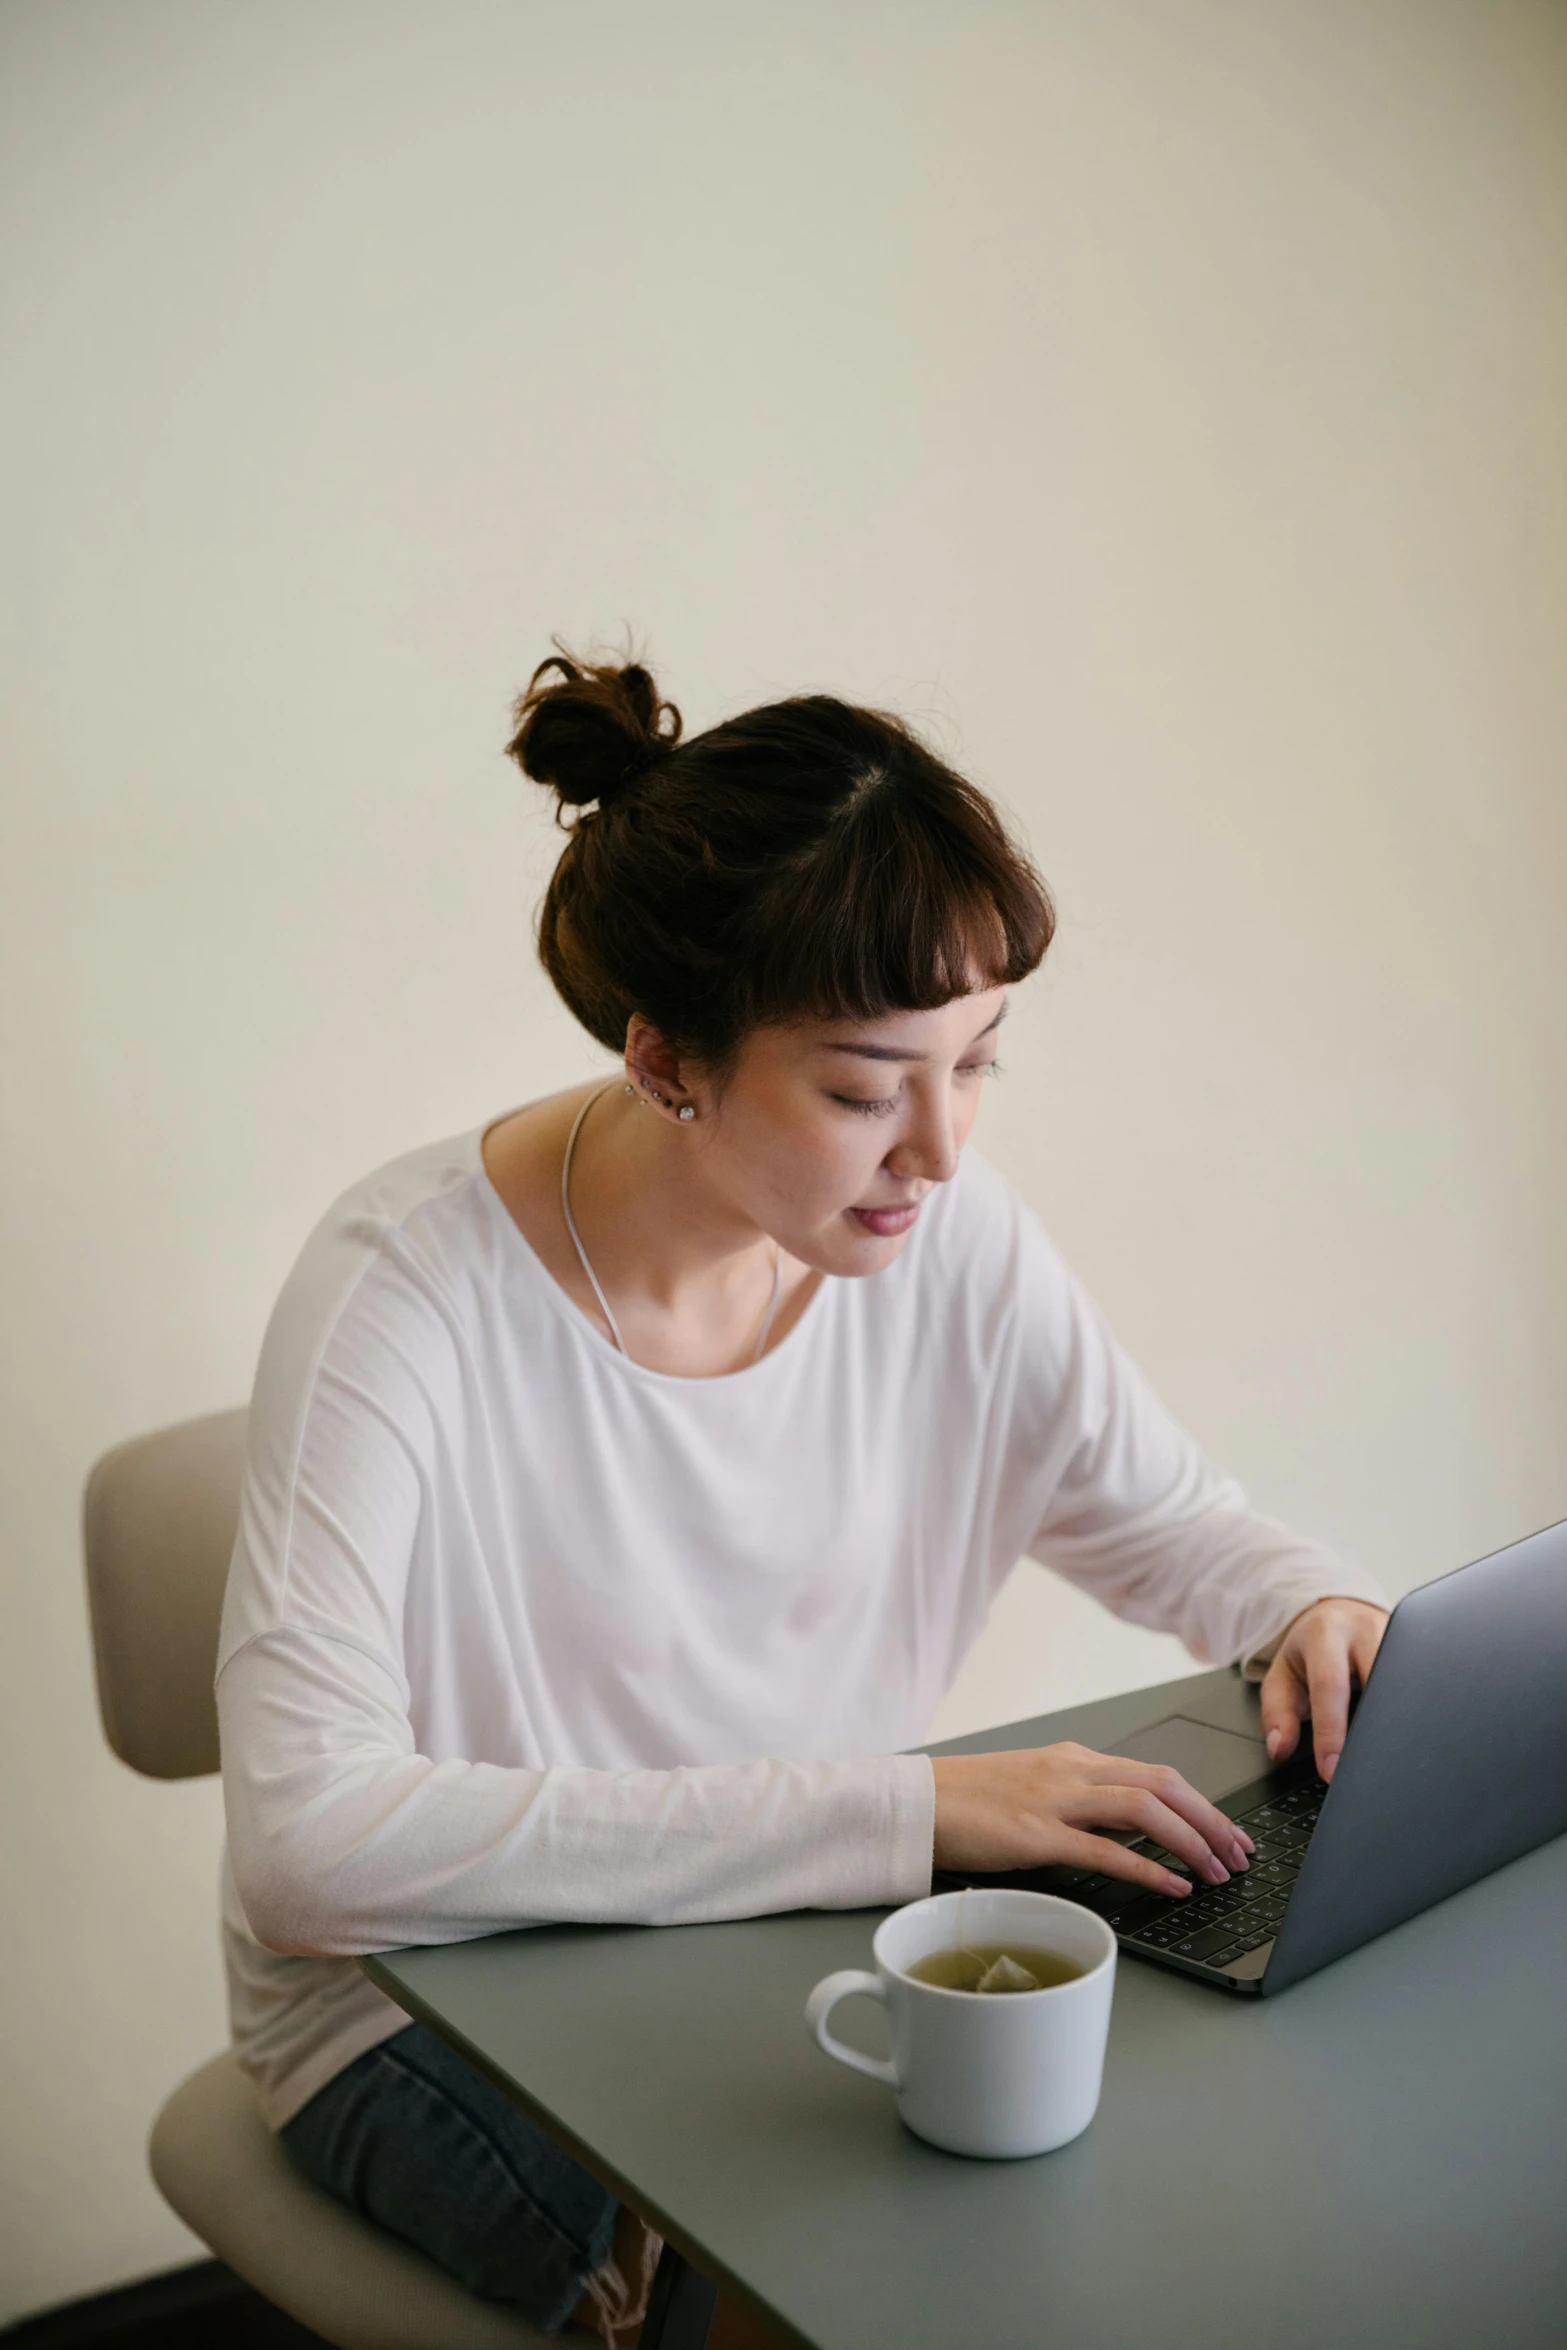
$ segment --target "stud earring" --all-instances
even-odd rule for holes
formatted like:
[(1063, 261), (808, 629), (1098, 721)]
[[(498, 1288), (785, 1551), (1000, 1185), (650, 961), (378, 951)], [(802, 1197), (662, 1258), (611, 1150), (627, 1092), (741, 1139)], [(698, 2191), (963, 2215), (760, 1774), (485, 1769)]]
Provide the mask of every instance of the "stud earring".
[(690, 1122), (695, 1116), (694, 1106), (688, 1103), (680, 1107), (677, 1114), (680, 1122)]
[(634, 1096), (635, 1092), (635, 1086), (628, 1080), (624, 1086), (624, 1092), (629, 1096)]

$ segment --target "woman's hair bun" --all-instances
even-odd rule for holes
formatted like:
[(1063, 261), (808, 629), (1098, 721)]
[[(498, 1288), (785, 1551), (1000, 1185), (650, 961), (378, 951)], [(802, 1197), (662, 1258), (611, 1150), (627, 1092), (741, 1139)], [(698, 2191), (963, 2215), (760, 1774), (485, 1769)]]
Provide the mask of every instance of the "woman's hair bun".
[(682, 722), (678, 708), (660, 698), (654, 677), (642, 663), (618, 665), (580, 662), (563, 651), (540, 663), (514, 710), (515, 733), (506, 750), (528, 776), (554, 789), (562, 805), (609, 804), (638, 774), (679, 741)]

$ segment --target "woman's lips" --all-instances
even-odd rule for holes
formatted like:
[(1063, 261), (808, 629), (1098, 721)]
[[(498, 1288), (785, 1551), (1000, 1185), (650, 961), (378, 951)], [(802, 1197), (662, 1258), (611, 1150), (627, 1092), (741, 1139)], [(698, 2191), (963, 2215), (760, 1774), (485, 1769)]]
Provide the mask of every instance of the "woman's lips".
[(917, 1201), (901, 1207), (884, 1209), (852, 1207), (849, 1212), (871, 1233), (879, 1237), (896, 1237), (907, 1231), (918, 1217), (921, 1203)]

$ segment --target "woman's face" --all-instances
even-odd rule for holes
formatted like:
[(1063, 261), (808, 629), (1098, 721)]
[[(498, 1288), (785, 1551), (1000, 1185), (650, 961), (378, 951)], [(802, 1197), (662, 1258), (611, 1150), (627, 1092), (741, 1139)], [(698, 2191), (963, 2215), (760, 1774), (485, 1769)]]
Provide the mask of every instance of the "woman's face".
[(998, 987), (925, 1011), (895, 1013), (869, 1023), (816, 1021), (759, 1028), (746, 1039), (726, 1084), (715, 1094), (692, 1074), (699, 1121), (687, 1134), (702, 1144), (699, 1179), (774, 1238), (790, 1256), (825, 1274), (849, 1276), (875, 1273), (897, 1256), (932, 1188), (951, 1179), (977, 1112), (980, 1089), (994, 1062), (1005, 992)]

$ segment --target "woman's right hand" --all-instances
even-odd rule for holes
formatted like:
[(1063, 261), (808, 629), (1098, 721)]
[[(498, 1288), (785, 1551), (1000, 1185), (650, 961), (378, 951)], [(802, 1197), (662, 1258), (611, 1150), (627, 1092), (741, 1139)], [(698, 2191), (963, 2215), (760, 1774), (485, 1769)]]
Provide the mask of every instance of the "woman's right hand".
[(932, 1758), (936, 1795), (934, 1860), (936, 1868), (1004, 1872), (1050, 1864), (1092, 1869), (1176, 1897), (1191, 1892), (1190, 1881), (1095, 1830), (1132, 1831), (1184, 1860), (1202, 1881), (1217, 1886), (1248, 1865), (1253, 1842), (1172, 1768), (1104, 1755), (1070, 1742), (1031, 1750)]

